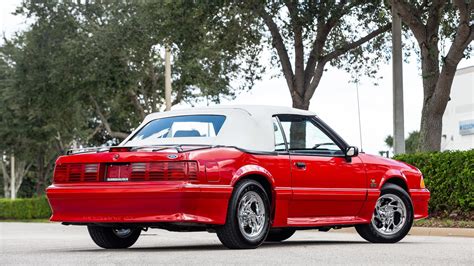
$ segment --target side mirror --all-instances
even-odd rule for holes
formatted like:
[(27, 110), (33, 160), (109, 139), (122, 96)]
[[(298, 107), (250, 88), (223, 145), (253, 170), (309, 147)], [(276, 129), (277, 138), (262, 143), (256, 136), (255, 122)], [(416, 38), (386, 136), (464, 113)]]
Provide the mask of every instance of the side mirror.
[(354, 157), (358, 155), (359, 153), (359, 151), (357, 147), (353, 146), (349, 146), (346, 150), (345, 152), (345, 156), (348, 158)]

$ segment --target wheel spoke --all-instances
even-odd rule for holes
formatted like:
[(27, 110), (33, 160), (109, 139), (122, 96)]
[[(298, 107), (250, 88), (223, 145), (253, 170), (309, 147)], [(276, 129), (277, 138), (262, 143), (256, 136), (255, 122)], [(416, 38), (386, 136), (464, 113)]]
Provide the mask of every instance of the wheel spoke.
[(402, 200), (397, 196), (393, 194), (383, 194), (377, 201), (373, 214), (372, 223), (376, 230), (385, 235), (390, 235), (395, 234), (402, 229), (405, 223), (406, 211), (406, 207)]
[(257, 237), (262, 233), (265, 223), (265, 209), (263, 201), (259, 194), (253, 191), (247, 191), (241, 199), (238, 205), (238, 209), (237, 211), (240, 230), (247, 238), (253, 238)]

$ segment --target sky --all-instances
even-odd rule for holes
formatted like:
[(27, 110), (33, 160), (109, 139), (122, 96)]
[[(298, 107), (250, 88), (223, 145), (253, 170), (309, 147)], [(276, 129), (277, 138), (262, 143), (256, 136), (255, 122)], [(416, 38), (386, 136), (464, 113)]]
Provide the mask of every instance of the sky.
[[(339, 69), (328, 67), (311, 101), (310, 110), (314, 112), (342, 136), (351, 145), (361, 147), (359, 130), (356, 85), (350, 82), (350, 75)], [(392, 70), (390, 64), (380, 66), (379, 75), (384, 78), (378, 82), (378, 86), (373, 85), (374, 80), (361, 77), (359, 84), (360, 113), (361, 119), (362, 143), (363, 151), (373, 154), (389, 149), (384, 142), (386, 136), (393, 134), (392, 90)], [(221, 104), (241, 105), (246, 104), (291, 106), (291, 97), (283, 76), (274, 78), (274, 74), (278, 69), (265, 74), (262, 80), (257, 82), (252, 90), (238, 93), (236, 98), (231, 100), (223, 100)], [(404, 63), (403, 69), (405, 137), (411, 132), (419, 129), (420, 124), (423, 95), (420, 69), (414, 52), (408, 63)], [(0, 4), (0, 33), (8, 38), (18, 31), (27, 29), (28, 25), (23, 17), (15, 16), (11, 14), (21, 1), (17, 0), (2, 0)], [(474, 65), (474, 58), (463, 59), (457, 67), (461, 68)], [(187, 105), (180, 105), (172, 108), (185, 108)], [(268, 57), (269, 51), (263, 57)], [(272, 68), (267, 61), (268, 68)]]

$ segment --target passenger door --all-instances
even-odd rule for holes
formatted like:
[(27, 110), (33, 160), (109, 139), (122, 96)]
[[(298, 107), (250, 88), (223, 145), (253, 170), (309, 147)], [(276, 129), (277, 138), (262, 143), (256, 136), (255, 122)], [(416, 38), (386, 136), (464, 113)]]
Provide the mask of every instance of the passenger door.
[(344, 150), (347, 145), (337, 136), (333, 134), (331, 129), (327, 128), (325, 124), (313, 117), (290, 115), (279, 115), (279, 120), (285, 134), (290, 155), (293, 196), (289, 208), (289, 218), (318, 222), (317, 217), (335, 218), (336, 217), (349, 219), (357, 215), (366, 198), (367, 189), (367, 181), (364, 167), (361, 160), (357, 157), (352, 157), (350, 161), (346, 159)]

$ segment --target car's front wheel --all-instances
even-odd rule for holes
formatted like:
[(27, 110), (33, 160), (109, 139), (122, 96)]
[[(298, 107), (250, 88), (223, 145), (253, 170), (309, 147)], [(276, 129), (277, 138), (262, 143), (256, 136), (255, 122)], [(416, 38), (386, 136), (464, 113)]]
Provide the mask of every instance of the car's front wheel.
[(216, 229), (218, 239), (227, 247), (233, 249), (246, 249), (258, 247), (265, 239), (269, 231), (270, 211), (270, 205), (268, 196), (261, 184), (253, 180), (244, 180), (238, 183), (235, 188), (229, 204), (226, 224)]
[(136, 242), (139, 237), (141, 232), (141, 228), (117, 228), (98, 226), (88, 226), (88, 230), (91, 237), (94, 242), (99, 246), (106, 249), (122, 249), (127, 248), (131, 246)]
[(411, 199), (407, 192), (399, 186), (392, 184), (385, 184), (381, 191), (381, 194), (376, 203), (371, 223), (358, 225), (356, 227), (357, 232), (365, 239), (370, 242), (377, 243), (396, 243), (405, 237), (408, 233), (412, 226), (414, 217)]

